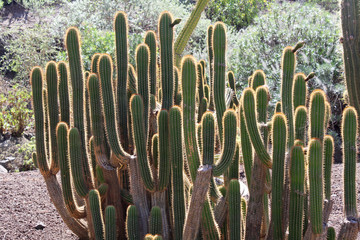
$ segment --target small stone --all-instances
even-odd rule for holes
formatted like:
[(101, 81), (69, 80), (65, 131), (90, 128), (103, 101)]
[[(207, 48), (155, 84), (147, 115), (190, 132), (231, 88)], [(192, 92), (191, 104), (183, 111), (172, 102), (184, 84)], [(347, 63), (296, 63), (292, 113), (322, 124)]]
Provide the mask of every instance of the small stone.
[(0, 166), (0, 174), (4, 173), (8, 173), (7, 169), (5, 168), (1, 165)]
[(37, 230), (43, 230), (46, 226), (41, 222), (37, 224), (37, 226), (33, 227)]

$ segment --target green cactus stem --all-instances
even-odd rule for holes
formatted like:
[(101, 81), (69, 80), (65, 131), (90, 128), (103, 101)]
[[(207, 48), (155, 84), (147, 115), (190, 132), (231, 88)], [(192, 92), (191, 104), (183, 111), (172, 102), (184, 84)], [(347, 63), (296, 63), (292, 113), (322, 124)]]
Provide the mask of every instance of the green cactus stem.
[(293, 109), (295, 109), (299, 106), (304, 106), (306, 105), (307, 93), (306, 76), (302, 73), (296, 73), (294, 77), (293, 88), (292, 92), (293, 96)]
[(277, 102), (275, 106), (275, 113), (280, 113), (282, 111), (282, 107), (281, 102)]
[(169, 183), (170, 177), (171, 164), (169, 160), (170, 156), (169, 135), (169, 115), (167, 110), (163, 108), (158, 114), (158, 122), (159, 144), (159, 163), (158, 174), (159, 180), (158, 191), (162, 191), (166, 189)]
[(95, 239), (98, 240), (103, 240), (104, 238), (104, 225), (103, 216), (101, 211), (101, 207), (100, 196), (98, 191), (94, 189), (92, 189), (89, 193), (89, 202), (91, 218), (95, 233)]
[(214, 65), (213, 67), (214, 59), (213, 43), (213, 39), (212, 37), (214, 28), (213, 25), (210, 25), (207, 30), (207, 48), (209, 59), (209, 66), (210, 84), (210, 90), (211, 88), (210, 94), (209, 105), (210, 103), (210, 108), (213, 109), (213, 104), (214, 106), (213, 100), (214, 102), (213, 96), (214, 90), (213, 92), (214, 80)]
[(161, 210), (159, 207), (155, 206), (151, 209), (149, 220), (149, 226), (150, 234), (154, 235), (158, 234), (161, 235), (162, 233), (162, 219)]
[(298, 140), (302, 141), (304, 144), (306, 140), (306, 126), (308, 121), (307, 114), (307, 109), (303, 106), (299, 106), (296, 108), (295, 115), (295, 139)]
[(265, 73), (261, 70), (256, 70), (251, 77), (251, 87), (255, 92), (258, 86), (266, 85), (266, 78)]
[(245, 172), (248, 185), (249, 186), (250, 186), (251, 180), (251, 173), (253, 162), (253, 150), (249, 136), (246, 127), (246, 123), (243, 111), (243, 107), (241, 105), (239, 113), (240, 117), (240, 127), (241, 147), (243, 158)]
[(58, 73), (59, 77), (58, 88), (59, 97), (60, 111), (60, 121), (63, 122), (67, 123), (69, 126), (70, 122), (70, 102), (69, 98), (68, 77), (68, 67), (66, 63), (62, 61), (60, 61), (57, 66)]
[(323, 177), (322, 150), (322, 145), (319, 139), (311, 139), (308, 146), (308, 157), (309, 171), (308, 173), (309, 177), (310, 193), (309, 197), (310, 203), (310, 221), (312, 230), (312, 234), (316, 236), (322, 234), (322, 229), (323, 225), (322, 221), (323, 213), (323, 180), (322, 175)]
[(330, 200), (331, 198), (331, 172), (333, 160), (334, 150), (334, 142), (333, 137), (329, 135), (325, 135), (324, 140), (324, 184), (325, 190), (324, 188), (325, 195), (325, 199)]
[(142, 99), (140, 95), (133, 95), (130, 100), (131, 117), (132, 121), (133, 129), (133, 134), (137, 156), (138, 166), (140, 170), (142, 181), (147, 189), (150, 191), (154, 191), (154, 185), (153, 176), (149, 164), (146, 148), (146, 135), (144, 122), (143, 107), (143, 103)]
[(172, 203), (171, 201), (172, 208), (172, 212), (174, 227), (174, 238), (178, 240), (182, 239), (182, 232), (185, 220), (185, 213), (186, 211), (185, 206), (184, 183), (184, 178), (183, 173), (184, 165), (182, 143), (182, 115), (181, 108), (175, 106), (170, 109), (169, 116), (170, 142), (171, 149), (172, 185)]
[(176, 66), (180, 67), (181, 63), (181, 55), (185, 47), (201, 16), (201, 14), (205, 8), (209, 0), (201, 0), (197, 1), (196, 5), (187, 21), (178, 36), (175, 42), (175, 58)]
[(284, 239), (282, 225), (283, 192), (285, 165), (285, 158), (287, 138), (287, 123), (285, 115), (281, 113), (276, 113), (272, 120), (272, 133), (273, 151), (272, 155), (273, 161), (272, 188), (271, 215), (273, 231), (272, 233), (274, 239)]
[(105, 239), (108, 240), (115, 240), (117, 239), (116, 228), (116, 211), (114, 206), (110, 205), (106, 207), (105, 212)]
[(93, 55), (91, 61), (91, 73), (93, 73), (97, 74), (98, 72), (98, 63), (99, 57), (102, 55), (99, 53), (97, 53)]
[(156, 90), (157, 70), (156, 55), (157, 49), (157, 42), (156, 35), (154, 31), (147, 31), (145, 36), (144, 43), (148, 45), (150, 53), (149, 73), (150, 85), (150, 94), (156, 95)]
[(127, 113), (128, 106), (127, 93), (126, 91), (128, 83), (128, 25), (126, 13), (122, 11), (118, 11), (115, 15), (113, 26), (114, 26), (115, 35), (116, 69), (117, 76), (116, 83), (116, 114), (118, 118), (118, 124), (120, 140), (126, 151), (129, 142), (127, 125), (128, 117), (128, 111)]
[(228, 191), (229, 211), (228, 210), (229, 218), (229, 239), (232, 240), (237, 240), (241, 239), (241, 202), (240, 185), (238, 179), (234, 179), (229, 182)]
[(290, 196), (289, 219), (289, 239), (302, 239), (303, 229), (303, 224), (304, 202), (305, 190), (304, 186), (305, 174), (305, 168), (304, 155), (302, 146), (294, 146), (291, 151), (290, 156)]
[(327, 232), (327, 240), (335, 240), (336, 238), (336, 233), (334, 228), (332, 227), (328, 227)]
[(139, 240), (141, 239), (139, 233), (138, 213), (137, 209), (134, 205), (130, 205), (127, 209), (126, 220), (126, 227), (127, 239), (132, 240)]
[(214, 26), (213, 34), (212, 39), (213, 44), (214, 62), (214, 85), (213, 89), (214, 93), (214, 100), (217, 118), (219, 136), (222, 143), (223, 135), (223, 129), (222, 120), (224, 113), (226, 109), (225, 100), (225, 77), (226, 63), (225, 59), (226, 55), (226, 28), (224, 24), (218, 21)]
[(270, 156), (264, 146), (262, 140), (257, 124), (256, 114), (255, 109), (255, 91), (250, 88), (246, 88), (243, 93), (241, 105), (243, 106), (244, 112), (244, 116), (248, 133), (254, 148), (256, 152), (260, 159), (266, 167), (271, 168), (272, 164)]
[(317, 138), (321, 140), (322, 141), (324, 136), (325, 128), (325, 110), (326, 112), (325, 105), (326, 97), (324, 92), (321, 90), (317, 89), (312, 92), (310, 96), (309, 113), (309, 138)]
[(357, 151), (357, 146), (358, 126), (357, 121), (358, 117), (355, 108), (351, 107), (347, 107), (343, 112), (342, 127), (343, 151), (344, 173), (343, 171), (344, 187), (344, 206), (345, 214), (347, 218), (357, 218), (358, 216), (357, 208), (356, 203), (356, 173)]
[(172, 15), (168, 12), (162, 12), (159, 18), (158, 28), (160, 44), (161, 77), (162, 95), (162, 104), (161, 108), (169, 110), (173, 104), (174, 94), (174, 69), (173, 71), (174, 51), (174, 30), (171, 24), (173, 23), (173, 19)]

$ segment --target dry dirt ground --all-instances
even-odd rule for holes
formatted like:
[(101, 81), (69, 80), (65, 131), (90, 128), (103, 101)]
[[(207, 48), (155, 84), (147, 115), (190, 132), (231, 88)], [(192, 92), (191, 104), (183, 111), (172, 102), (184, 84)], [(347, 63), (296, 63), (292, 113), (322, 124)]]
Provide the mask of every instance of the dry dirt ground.
[[(21, 239), (32, 239), (36, 240), (45, 239), (77, 239), (63, 222), (50, 201), (43, 179), (38, 171), (28, 171), (28, 172), (0, 174), (0, 240)], [(332, 198), (334, 202), (333, 210), (330, 216), (329, 226), (333, 226), (338, 233), (343, 217), (342, 208), (343, 204), (342, 197), (342, 178), (343, 164), (333, 165), (332, 182)], [(360, 188), (360, 176), (357, 180), (358, 204), (359, 205), (360, 196), (359, 192)], [(357, 171), (359, 174), (360, 168), (360, 164), (357, 164)], [(42, 230), (36, 230), (37, 225), (39, 227), (44, 226)]]

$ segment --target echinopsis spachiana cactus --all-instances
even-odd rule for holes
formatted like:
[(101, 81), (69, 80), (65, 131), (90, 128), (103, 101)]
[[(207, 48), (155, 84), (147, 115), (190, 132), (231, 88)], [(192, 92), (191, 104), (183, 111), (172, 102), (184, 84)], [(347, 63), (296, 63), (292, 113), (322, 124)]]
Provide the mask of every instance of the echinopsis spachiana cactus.
[[(114, 22), (116, 53), (115, 64), (110, 55), (98, 53), (93, 56), (90, 69), (86, 73), (82, 64), (80, 33), (76, 28), (69, 28), (65, 36), (68, 62), (49, 62), (44, 72), (40, 67), (33, 68), (30, 75), (35, 116), (36, 148), (33, 158), (44, 177), (51, 199), (67, 226), (81, 239), (194, 239), (198, 237), (205, 239), (306, 239), (334, 235), (327, 223), (329, 212), (326, 207), (331, 205), (331, 170), (334, 146), (333, 138), (326, 134), (331, 111), (323, 90), (313, 90), (308, 100), (307, 83), (315, 74), (296, 73), (296, 53), (304, 45), (301, 41), (294, 47), (286, 47), (283, 53), (281, 67), (282, 84), (281, 99), (272, 115), (269, 110), (271, 93), (266, 84), (266, 73), (257, 69), (249, 79), (249, 87), (243, 90), (239, 100), (236, 85), (236, 74), (226, 68), (226, 26), (219, 22), (208, 28), (209, 63), (190, 56), (178, 58), (207, 0), (200, 0), (179, 39), (174, 40), (174, 29), (179, 22), (168, 11), (160, 14), (157, 33), (149, 30), (135, 51), (135, 66), (128, 63), (128, 24), (125, 12), (116, 13)], [(355, 109), (349, 106), (344, 112), (342, 129), (344, 156), (344, 198), (346, 219), (339, 235), (352, 239), (357, 236), (357, 221), (355, 179), (357, 116)], [(239, 164), (243, 164), (250, 197), (242, 196), (244, 184), (240, 182)], [(61, 171), (61, 185), (56, 178), (56, 174)]]

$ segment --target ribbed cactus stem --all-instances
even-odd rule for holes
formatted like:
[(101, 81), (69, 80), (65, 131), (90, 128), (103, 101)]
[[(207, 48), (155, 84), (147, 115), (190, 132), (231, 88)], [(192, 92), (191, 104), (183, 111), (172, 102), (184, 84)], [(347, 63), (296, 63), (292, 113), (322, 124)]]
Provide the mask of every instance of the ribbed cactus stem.
[(205, 165), (213, 165), (214, 161), (215, 140), (215, 120), (213, 114), (210, 112), (206, 112), (203, 116), (201, 122), (201, 130), (202, 147), (203, 148), (202, 155), (202, 163)]
[(255, 109), (255, 91), (250, 88), (246, 88), (243, 93), (242, 100), (241, 104), (244, 110), (244, 116), (248, 133), (254, 148), (256, 152), (260, 159), (266, 167), (271, 168), (272, 164), (270, 156), (265, 148), (258, 128)]
[(302, 146), (294, 146), (291, 151), (290, 156), (290, 196), (289, 219), (289, 239), (297, 239), (301, 240), (303, 232), (303, 221), (304, 205), (305, 187), (304, 183), (305, 177), (305, 166), (304, 155)]
[(130, 104), (131, 114), (133, 129), (133, 134), (135, 145), (137, 156), (138, 166), (140, 170), (141, 177), (145, 187), (150, 191), (154, 190), (154, 184), (153, 177), (150, 166), (149, 167), (149, 162), (146, 149), (146, 136), (144, 120), (143, 109), (143, 103), (142, 99), (140, 95), (133, 95), (130, 100)]
[(119, 134), (120, 140), (126, 150), (127, 150), (128, 140), (128, 123), (127, 125), (128, 113), (127, 111), (128, 107), (127, 93), (128, 75), (128, 25), (126, 13), (122, 11), (118, 11), (115, 15), (113, 25), (115, 33), (116, 72), (117, 79), (116, 80), (116, 116), (118, 117), (118, 121)]
[(322, 145), (319, 139), (311, 139), (308, 146), (308, 156), (309, 172), (308, 170), (310, 189), (310, 221), (313, 235), (319, 235), (322, 233), (323, 221), (322, 223), (323, 211), (323, 166), (322, 162), (323, 158), (322, 157)]
[(230, 181), (228, 188), (228, 193), (229, 209), (228, 214), (229, 212), (229, 239), (232, 240), (237, 240), (241, 239), (241, 202), (240, 185), (238, 179), (234, 179)]
[(272, 190), (271, 195), (272, 195), (271, 208), (271, 217), (273, 225), (272, 233), (274, 239), (284, 239), (282, 225), (283, 191), (284, 188), (285, 158), (287, 138), (287, 123), (285, 115), (281, 113), (276, 113), (272, 120), (272, 135), (273, 149), (272, 153), (273, 163), (272, 186)]
[[(147, 45), (145, 44), (140, 44), (136, 49), (136, 56), (137, 78), (137, 84), (138, 94), (142, 97), (144, 106), (144, 114), (145, 132), (147, 133), (148, 131), (149, 120), (150, 102), (150, 84), (149, 77), (148, 73), (149, 73), (150, 51)], [(146, 140), (147, 138), (147, 134), (146, 135)]]
[(283, 50), (281, 64), (282, 73), (281, 78), (281, 93), (282, 111), (285, 115), (288, 121), (288, 150), (292, 147), (294, 143), (294, 137), (293, 110), (294, 112), (293, 105), (293, 98), (292, 94), (293, 88), (293, 79), (295, 70), (296, 62), (296, 53), (294, 52), (292, 47), (288, 46)]
[(162, 233), (162, 220), (161, 209), (157, 206), (153, 206), (151, 210), (149, 220), (149, 227), (150, 233), (154, 235), (158, 234), (161, 235)]
[(336, 233), (334, 228), (332, 227), (328, 227), (327, 232), (327, 240), (335, 240), (336, 238)]
[(188, 163), (192, 180), (195, 181), (197, 170), (200, 165), (200, 159), (196, 137), (195, 118), (195, 100), (197, 77), (196, 70), (196, 66), (195, 59), (189, 56), (182, 59), (182, 68), (181, 72), (183, 100), (182, 102), (183, 118), (184, 140), (187, 158)]
[(277, 102), (275, 106), (275, 113), (283, 112), (282, 111), (282, 106), (281, 102)]
[(134, 205), (130, 205), (127, 210), (126, 219), (126, 228), (127, 238), (130, 240), (140, 240), (139, 226), (138, 213), (137, 209)]
[(358, 215), (356, 201), (356, 172), (357, 152), (357, 148), (358, 126), (357, 121), (358, 117), (355, 108), (351, 107), (347, 107), (343, 112), (342, 127), (343, 151), (344, 173), (343, 171), (344, 187), (344, 206), (345, 214), (347, 218), (357, 218)]
[(68, 77), (68, 68), (66, 63), (62, 61), (58, 63), (57, 68), (59, 77), (58, 88), (59, 97), (60, 111), (60, 121), (65, 122), (69, 125), (70, 123), (70, 102), (69, 98)]
[(322, 141), (324, 136), (325, 128), (325, 110), (326, 112), (325, 105), (326, 97), (324, 92), (321, 90), (315, 90), (311, 93), (310, 97), (309, 112), (309, 139), (312, 138), (317, 138), (321, 140)]
[(174, 30), (172, 25), (173, 21), (172, 15), (168, 12), (163, 12), (160, 16), (158, 26), (160, 45), (161, 76), (162, 96), (162, 104), (161, 108), (169, 110), (173, 104), (174, 88), (174, 73), (173, 69), (174, 63), (173, 64), (174, 58)]
[(98, 66), (101, 92), (102, 102), (104, 114), (106, 135), (110, 148), (117, 158), (124, 162), (128, 161), (130, 155), (124, 151), (120, 142), (119, 134), (117, 130), (118, 129), (116, 121), (117, 117), (117, 112), (115, 108), (115, 102), (113, 86), (112, 73), (112, 62), (110, 56), (105, 54), (100, 57)]
[(191, 13), (191, 14), (178, 36), (175, 43), (175, 50), (176, 66), (180, 66), (181, 62), (181, 55), (188, 41), (198, 22), (201, 16), (201, 14), (205, 8), (209, 0), (200, 0), (196, 3), (195, 7)]
[(246, 127), (246, 123), (243, 111), (243, 107), (241, 105), (239, 113), (240, 117), (240, 130), (241, 144), (241, 148), (243, 159), (245, 172), (248, 185), (250, 187), (251, 173), (253, 162), (253, 150), (249, 136)]
[(154, 31), (147, 31), (145, 36), (144, 43), (148, 45), (150, 53), (149, 73), (150, 85), (150, 94), (156, 95), (156, 90), (157, 70), (157, 61), (156, 57), (157, 47), (157, 42), (156, 35)]
[(174, 227), (174, 237), (179, 240), (182, 239), (182, 235), (185, 218), (185, 206), (184, 183), (184, 178), (183, 173), (184, 165), (182, 143), (182, 113), (179, 107), (175, 106), (170, 109), (169, 116), (170, 142), (171, 149), (172, 185), (172, 212)]
[(215, 164), (213, 168), (213, 175), (215, 176), (219, 176), (223, 174), (227, 169), (231, 163), (232, 160), (235, 152), (236, 142), (236, 135), (237, 121), (236, 114), (234, 110), (229, 109), (224, 113), (223, 120), (223, 127), (224, 125), (223, 134), (223, 139), (222, 150), (220, 158)]
[(324, 188), (325, 195), (325, 199), (330, 200), (331, 198), (331, 172), (333, 160), (334, 150), (334, 142), (333, 137), (329, 135), (325, 135), (324, 140), (324, 184), (325, 190)]
[(98, 240), (103, 240), (104, 238), (104, 224), (102, 212), (99, 192), (94, 189), (89, 192), (89, 202), (91, 218), (95, 233), (95, 239)]
[(293, 107), (294, 111), (298, 106), (304, 106), (306, 105), (307, 93), (306, 76), (302, 73), (297, 73), (296, 75), (295, 73), (294, 80), (292, 93), (293, 95)]
[(266, 78), (265, 73), (261, 70), (256, 70), (251, 77), (251, 88), (253, 88), (253, 90), (256, 90), (258, 86), (266, 85)]
[(105, 239), (108, 240), (115, 240), (117, 239), (116, 226), (116, 211), (114, 206), (109, 205), (109, 206), (106, 207), (105, 212)]
[(138, 93), (137, 84), (137, 79), (134, 67), (130, 64), (129, 63), (128, 72), (128, 86), (127, 84), (128, 93), (131, 95), (127, 97), (130, 98), (132, 94)]
[(214, 65), (213, 67), (214, 60), (213, 43), (213, 39), (212, 37), (214, 28), (213, 25), (210, 25), (207, 30), (207, 48), (209, 59), (208, 58), (209, 63), (209, 67), (210, 89), (210, 100), (209, 98), (210, 107), (214, 108), (213, 107), (214, 103), (212, 102), (214, 101), (213, 96), (214, 92), (213, 88), (214, 84)]
[(98, 61), (101, 55), (102, 54), (97, 53), (93, 55), (91, 59), (91, 73), (93, 73), (97, 74), (98, 72)]
[(223, 115), (226, 109), (225, 100), (225, 89), (226, 59), (225, 61), (226, 55), (226, 29), (225, 24), (221, 23), (222, 22), (217, 22), (214, 27), (212, 39), (213, 44), (214, 64), (214, 85), (213, 89), (214, 93), (214, 100), (217, 117), (218, 129), (220, 140), (222, 143), (223, 135), (223, 128), (222, 121)]
[(84, 207), (79, 207), (74, 197), (72, 185), (71, 186), (70, 163), (68, 157), (68, 127), (66, 123), (60, 122), (57, 127), (56, 132), (57, 146), (59, 159), (59, 163), (61, 172), (61, 176), (62, 192), (65, 205), (67, 209), (72, 216), (76, 218), (84, 218), (86, 215)]
[(49, 130), (50, 150), (48, 154), (51, 159), (52, 159), (50, 167), (51, 173), (56, 174), (59, 170), (57, 151), (56, 132), (56, 127), (59, 121), (58, 97), (58, 79), (57, 68), (56, 63), (51, 61), (51, 62), (47, 63), (46, 68), (46, 78), (48, 97), (48, 108)]
[(159, 142), (159, 163), (158, 174), (159, 180), (158, 191), (162, 191), (166, 189), (169, 183), (170, 177), (171, 164), (169, 160), (170, 156), (169, 135), (169, 115), (167, 110), (163, 108), (158, 114), (158, 120)]
[(295, 115), (295, 139), (297, 140), (301, 140), (304, 144), (306, 140), (306, 128), (308, 120), (307, 115), (307, 109), (303, 106), (299, 106), (296, 108)]
[(360, 88), (360, 83), (358, 79), (360, 78), (360, 68), (356, 67), (360, 65), (360, 55), (358, 50), (359, 46), (359, 24), (360, 20), (359, 5), (358, 1), (354, 0), (341, 0), (341, 14), (342, 36), (341, 40), (343, 47), (343, 58), (344, 62), (345, 78), (349, 102), (351, 106), (355, 107), (356, 111), (360, 113), (360, 96), (359, 92)]
[(231, 71), (230, 70), (227, 74), (227, 75), (229, 86), (232, 90), (233, 92), (232, 103), (236, 105), (237, 107), (239, 104), (239, 102), (236, 95), (236, 83), (234, 73)]

